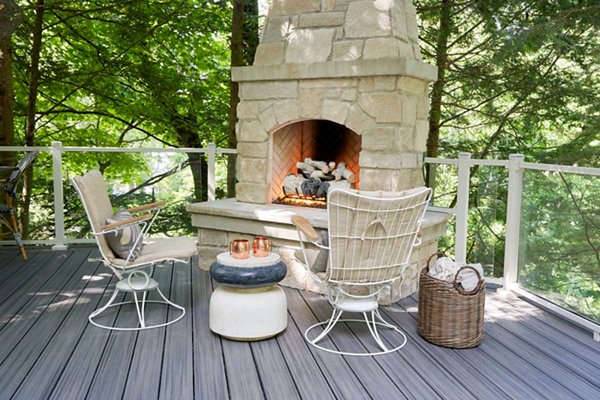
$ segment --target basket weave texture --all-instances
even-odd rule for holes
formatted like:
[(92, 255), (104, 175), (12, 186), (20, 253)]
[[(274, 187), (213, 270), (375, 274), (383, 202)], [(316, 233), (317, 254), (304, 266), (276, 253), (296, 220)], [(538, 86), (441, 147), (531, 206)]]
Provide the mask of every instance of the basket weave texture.
[[(444, 255), (439, 253), (432, 255), (429, 259), (427, 267), (421, 271), (419, 282), (419, 299), (417, 329), (419, 334), (431, 343), (444, 347), (455, 348), (471, 348), (479, 345), (483, 339), (485, 292), (485, 286), (482, 278), (478, 275), (480, 279), (476, 288), (470, 292), (464, 291), (460, 285), (455, 282), (450, 282), (434, 278), (428, 275), (429, 264), (434, 257)], [(473, 268), (468, 266), (462, 266), (456, 274), (466, 268)]]

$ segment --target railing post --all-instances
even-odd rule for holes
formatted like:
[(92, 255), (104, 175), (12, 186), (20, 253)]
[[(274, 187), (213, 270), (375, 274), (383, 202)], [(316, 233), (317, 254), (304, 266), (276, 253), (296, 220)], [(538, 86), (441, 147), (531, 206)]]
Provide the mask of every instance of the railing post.
[(55, 219), (55, 243), (52, 249), (55, 250), (66, 250), (67, 246), (65, 243), (64, 218), (64, 202), (63, 189), (62, 166), (62, 144), (59, 140), (52, 142), (53, 172), (54, 207)]
[(216, 145), (213, 143), (209, 143), (207, 146), (207, 162), (208, 170), (207, 172), (208, 200), (213, 202), (216, 198), (216, 181), (215, 177), (216, 157)]
[(455, 260), (458, 264), (462, 264), (466, 263), (468, 224), (468, 211), (469, 197), (471, 157), (471, 153), (461, 152), (458, 156), (457, 196), (456, 211), (455, 252)]
[(505, 243), (503, 289), (509, 290), (516, 287), (518, 282), (518, 263), (519, 249), (521, 209), (522, 189), (523, 171), (520, 164), (524, 161), (524, 155), (520, 154), (511, 154), (509, 157), (509, 175), (507, 207), (506, 232)]

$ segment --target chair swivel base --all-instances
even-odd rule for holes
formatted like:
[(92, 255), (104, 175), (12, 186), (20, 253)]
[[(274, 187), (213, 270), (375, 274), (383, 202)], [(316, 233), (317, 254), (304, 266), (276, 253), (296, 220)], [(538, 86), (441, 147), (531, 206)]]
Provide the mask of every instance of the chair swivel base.
[[(117, 282), (116, 288), (110, 299), (106, 304), (89, 315), (88, 320), (93, 325), (104, 329), (120, 331), (135, 331), (161, 327), (173, 324), (183, 318), (185, 314), (185, 308), (174, 303), (167, 299), (158, 287), (158, 282), (152, 278), (145, 279), (136, 277), (132, 280), (124, 279)], [(117, 307), (129, 304), (134, 304), (136, 309), (139, 325), (136, 327), (120, 327), (101, 324), (93, 319), (100, 316), (107, 310), (114, 307)], [(146, 303), (163, 304), (176, 309), (180, 311), (181, 313), (163, 323), (147, 325), (145, 317), (145, 307)], [(115, 300), (120, 292), (129, 292), (133, 294), (134, 300), (114, 303)], [(146, 300), (148, 291), (156, 290), (162, 300)], [(141, 300), (137, 294), (142, 293)]]
[[(339, 355), (356, 356), (374, 356), (388, 354), (399, 350), (405, 346), (407, 342), (407, 337), (398, 327), (384, 320), (381, 316), (378, 311), (375, 311), (370, 320), (366, 313), (362, 312), (364, 320), (356, 319), (339, 319), (343, 311), (334, 309), (331, 318), (326, 321), (317, 323), (307, 328), (304, 333), (305, 338), (309, 344), (321, 350)], [(318, 342), (328, 335), (335, 325), (340, 322), (347, 323), (354, 323), (367, 324), (373, 340), (374, 339), (381, 351), (376, 351), (352, 352), (321, 346)], [(400, 344), (394, 347), (390, 348), (384, 344), (381, 338), (377, 327), (382, 327), (390, 329), (399, 335), (400, 339)], [(310, 334), (314, 329), (322, 326), (326, 326), (319, 335), (311, 339)], [(376, 317), (379, 321), (374, 321)]]

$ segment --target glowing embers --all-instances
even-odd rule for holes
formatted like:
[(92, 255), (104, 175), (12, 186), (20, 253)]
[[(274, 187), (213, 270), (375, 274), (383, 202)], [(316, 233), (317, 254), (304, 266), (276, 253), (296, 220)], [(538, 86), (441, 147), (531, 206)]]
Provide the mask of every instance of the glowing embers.
[(273, 201), (274, 204), (279, 204), (297, 206), (317, 208), (327, 208), (327, 204), (326, 197), (322, 197), (310, 196), (295, 194), (287, 194), (284, 190), (284, 194), (280, 196), (277, 200)]

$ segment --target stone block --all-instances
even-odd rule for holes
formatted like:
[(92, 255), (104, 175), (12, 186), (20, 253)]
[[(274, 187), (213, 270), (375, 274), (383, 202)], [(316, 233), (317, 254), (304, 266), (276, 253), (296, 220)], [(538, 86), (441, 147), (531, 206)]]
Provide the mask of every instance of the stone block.
[(287, 15), (304, 13), (315, 12), (320, 11), (321, 4), (321, 0), (304, 0), (300, 1), (294, 0), (295, 1), (283, 0), (273, 0), (270, 5), (269, 10), (269, 16)]
[(335, 61), (348, 61), (361, 59), (363, 50), (363, 46), (364, 42), (361, 40), (350, 40), (346, 41), (341, 41), (333, 43), (333, 54), (332, 59)]
[(359, 89), (361, 93), (365, 93), (377, 91), (394, 91), (396, 87), (396, 80), (397, 80), (395, 76), (377, 76), (373, 77), (360, 78)]
[(412, 44), (407, 43), (402, 41), (398, 41), (397, 46), (398, 44), (398, 53), (399, 57), (409, 59), (413, 59), (415, 58)]
[[(365, 148), (360, 154), (360, 158), (359, 162), (361, 167), (373, 168), (392, 169), (402, 169), (402, 161), (401, 154), (387, 152), (377, 151), (367, 151)], [(361, 172), (361, 179), (362, 177), (362, 170)]]
[(417, 153), (411, 152), (404, 152), (399, 154), (402, 168), (406, 169), (417, 168), (418, 166), (418, 160), (419, 156)]
[(392, 126), (375, 126), (364, 132), (362, 136), (362, 151), (380, 151), (388, 149), (393, 146), (396, 140), (396, 134), (395, 132), (396, 128)]
[(310, 279), (306, 271), (302, 265), (295, 260), (293, 248), (278, 248), (274, 250), (281, 256), (283, 262), (287, 264), (288, 270), (286, 277), (279, 283), (284, 286), (302, 290), (305, 290), (307, 286), (307, 280)]
[[(264, 183), (258, 183), (238, 182), (236, 185), (236, 199), (241, 202), (254, 203), (261, 204), (265, 204), (269, 202), (268, 193), (270, 188), (270, 184)], [(239, 169), (238, 172), (239, 175)]]
[[(366, 40), (365, 42), (363, 54), (364, 59), (372, 59), (393, 58), (398, 57), (399, 53), (399, 46), (400, 42), (396, 39), (392, 37), (386, 38), (375, 38)], [(412, 54), (412, 48), (411, 51)]]
[(358, 104), (365, 112), (373, 117), (378, 123), (400, 123), (402, 119), (402, 105), (401, 96), (396, 93), (370, 93), (359, 95)]
[(416, 126), (418, 97), (414, 96), (404, 95), (402, 97), (402, 118), (401, 122), (402, 126), (412, 127)]
[(372, 126), (375, 125), (375, 122), (371, 116), (370, 116), (359, 107), (355, 104), (352, 104), (348, 111), (348, 115), (346, 120), (345, 125), (356, 133), (360, 135)]
[(239, 162), (238, 164), (237, 177), (239, 181), (244, 182), (263, 183), (266, 181), (267, 171), (267, 160), (264, 158), (256, 158), (238, 157)]
[(290, 33), (293, 29), (291, 19), (287, 16), (270, 16), (267, 21), (262, 33), (261, 42), (260, 40), (259, 48), (264, 44), (270, 44), (279, 42), (282, 43), (285, 39), (286, 35)]
[(426, 143), (428, 138), (429, 130), (429, 120), (417, 120), (415, 131), (415, 145), (414, 150), (418, 152), (426, 152)]
[(261, 43), (257, 48), (253, 65), (257, 66), (264, 65), (279, 65), (283, 63), (284, 59), (284, 42), (277, 42), (275, 43)]
[(430, 99), (427, 97), (422, 95), (418, 97), (417, 104), (417, 111), (416, 115), (418, 120), (420, 119), (424, 120), (429, 118), (430, 104)]
[(259, 102), (249, 101), (239, 101), (237, 108), (237, 115), (240, 120), (254, 118), (258, 115), (259, 109)]
[(236, 134), (238, 142), (262, 142), (268, 139), (268, 134), (265, 130), (262, 124), (256, 120), (251, 121), (242, 121), (237, 124)]
[(396, 134), (395, 142), (397, 146), (394, 148), (396, 151), (403, 152), (412, 151), (414, 143), (415, 129), (412, 127), (396, 127), (395, 135)]
[(319, 88), (312, 89), (299, 89), (300, 116), (303, 118), (310, 118), (317, 119), (321, 117), (321, 106), (323, 101), (324, 95), (324, 90)]
[(273, 108), (274, 108), (275, 115), (278, 125), (280, 126), (293, 121), (297, 121), (300, 117), (297, 100), (289, 100), (285, 101), (280, 101), (274, 104)]
[[(411, 170), (396, 170), (376, 169), (364, 167), (361, 166), (361, 189), (366, 190), (400, 191), (422, 185), (422, 180), (415, 180)], [(421, 170), (417, 171), (422, 174)]]
[(268, 140), (263, 142), (242, 142), (238, 143), (237, 148), (238, 154), (243, 157), (252, 157), (256, 158), (263, 157), (268, 153)]
[(414, 57), (415, 59), (420, 61), (422, 60), (422, 56), (421, 49), (418, 43), (412, 42), (411, 44), (413, 48)]
[(324, 12), (329, 11), (333, 11), (335, 8), (336, 4), (336, 0), (322, 0), (321, 3), (321, 11)]
[(390, 36), (391, 32), (391, 23), (388, 11), (391, 6), (392, 0), (382, 0), (378, 1), (359, 1), (351, 2), (348, 6), (345, 22), (345, 30), (347, 38), (360, 38)]
[(353, 102), (356, 101), (357, 95), (358, 93), (356, 89), (352, 88), (348, 89), (341, 89), (341, 92), (339, 96), (339, 99), (343, 101), (349, 101)]
[(392, 8), (391, 14), (392, 18), (393, 36), (408, 41), (408, 32), (406, 19), (406, 15), (402, 5), (397, 5)]
[(417, 22), (416, 15), (412, 14), (407, 14), (406, 17), (407, 28), (408, 38), (409, 40), (414, 42), (418, 42), (418, 26)]
[(256, 82), (245, 82), (240, 85), (240, 98), (247, 100), (280, 99), (296, 98), (298, 91), (298, 85), (296, 81), (260, 81)]
[(333, 27), (342, 25), (344, 21), (344, 13), (340, 12), (333, 12), (325, 13), (321, 13), (311, 14), (306, 14), (300, 15), (299, 20), (299, 28), (310, 28)]
[(299, 89), (320, 88), (341, 88), (356, 87), (358, 80), (356, 79), (334, 78), (332, 79), (313, 79), (303, 80), (299, 82)]
[(288, 38), (288, 43), (286, 51), (285, 60), (288, 63), (306, 63), (327, 61), (331, 55), (335, 30), (331, 28), (323, 28), (319, 29), (296, 29)]
[(212, 229), (198, 228), (198, 232), (199, 244), (200, 246), (227, 247), (228, 245), (228, 241), (226, 232), (221, 231)]
[(411, 77), (406, 76), (402, 76), (398, 78), (398, 91), (403, 93), (419, 95), (424, 96), (422, 95), (428, 96), (428, 82), (423, 80)]
[(349, 102), (338, 101), (336, 100), (326, 99), (323, 101), (322, 112), (323, 119), (325, 119), (333, 121), (343, 125), (348, 115), (348, 111), (350, 106)]
[(198, 266), (201, 270), (205, 271), (209, 271), (211, 264), (216, 260), (216, 256), (222, 252), (226, 251), (226, 247), (199, 246)]
[(277, 120), (274, 109), (274, 105), (271, 105), (263, 110), (259, 113), (258, 118), (265, 132), (270, 132), (277, 127)]

